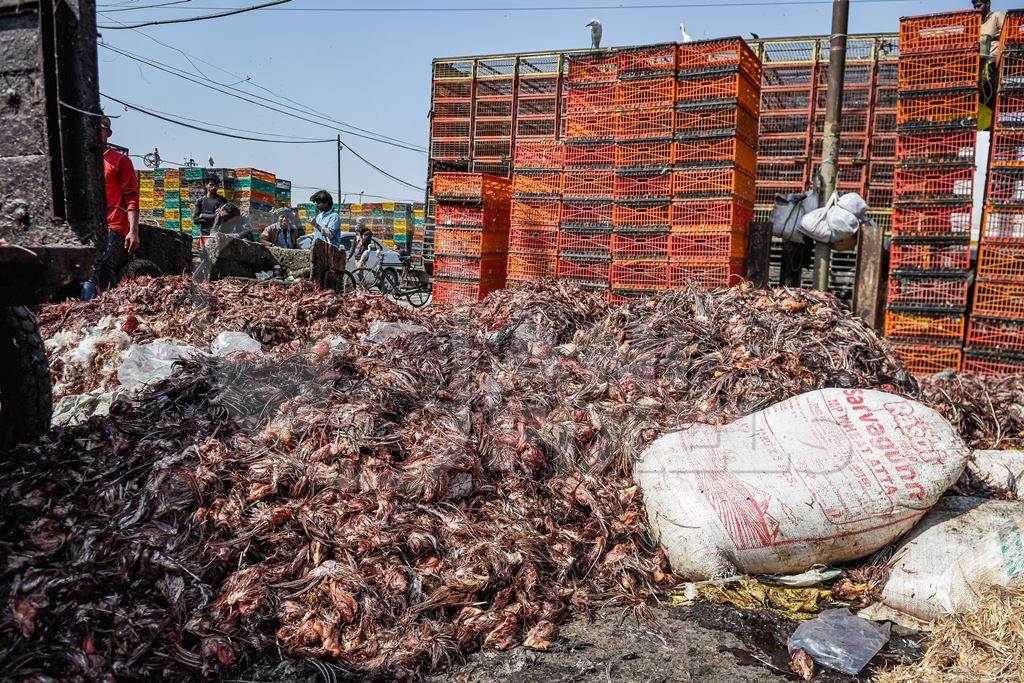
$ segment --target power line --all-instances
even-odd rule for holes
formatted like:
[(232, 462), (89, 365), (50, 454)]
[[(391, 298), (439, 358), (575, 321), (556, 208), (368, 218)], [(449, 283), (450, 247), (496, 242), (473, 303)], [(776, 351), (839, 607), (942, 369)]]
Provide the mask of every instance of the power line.
[(364, 163), (384, 175), (404, 185), (416, 190), (425, 191), (425, 188), (416, 185), (403, 180), (393, 175), (374, 164), (354, 150), (353, 148), (346, 143), (342, 143), (342, 147), (350, 152)]
[[(240, 8), (210, 8), (213, 9), (223, 9), (224, 11), (213, 14), (177, 19), (167, 19), (155, 20), (129, 25), (119, 24), (121, 25), (96, 25), (100, 29), (132, 29), (156, 25), (175, 24), (193, 22), (225, 17), (270, 7), (290, 2), (292, 0), (270, 0), (270, 1), (256, 5)], [(204, 8), (194, 8), (197, 9), (206, 9)]]
[[(158, 4), (129, 7), (118, 7), (98, 6), (101, 8), (105, 8), (103, 12), (116, 12), (140, 10), (159, 8), (191, 2), (193, 0), (171, 0), (173, 1)], [(181, 10), (185, 8), (177, 8)]]

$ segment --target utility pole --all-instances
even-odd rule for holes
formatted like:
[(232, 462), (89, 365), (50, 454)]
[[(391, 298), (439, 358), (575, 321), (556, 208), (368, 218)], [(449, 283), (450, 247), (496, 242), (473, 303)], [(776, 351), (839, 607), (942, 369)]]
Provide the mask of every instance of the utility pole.
[[(833, 10), (828, 73), (826, 109), (826, 118), (824, 126), (822, 160), (820, 169), (822, 184), (821, 193), (822, 205), (836, 191), (838, 172), (838, 157), (842, 109), (849, 9), (849, 0), (833, 0)], [(830, 244), (815, 242), (814, 277), (815, 288), (824, 291), (828, 289), (831, 251)]]
[(337, 198), (339, 209), (342, 202), (342, 196), (341, 191), (342, 187), (341, 182), (341, 159), (342, 145), (340, 137), (340, 133), (337, 136)]

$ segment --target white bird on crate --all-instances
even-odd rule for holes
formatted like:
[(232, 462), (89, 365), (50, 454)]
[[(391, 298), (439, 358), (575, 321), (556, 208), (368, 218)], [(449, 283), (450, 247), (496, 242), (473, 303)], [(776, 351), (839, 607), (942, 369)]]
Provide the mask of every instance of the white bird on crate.
[(682, 42), (687, 43), (694, 42), (692, 38), (687, 32), (685, 28), (685, 24), (682, 22), (680, 22), (680, 30), (682, 37)]
[(592, 47), (594, 49), (599, 49), (603, 31), (602, 24), (597, 19), (593, 19), (585, 25), (591, 29)]
[(209, 155), (207, 160), (210, 167), (212, 168), (214, 165), (215, 161), (211, 154)]

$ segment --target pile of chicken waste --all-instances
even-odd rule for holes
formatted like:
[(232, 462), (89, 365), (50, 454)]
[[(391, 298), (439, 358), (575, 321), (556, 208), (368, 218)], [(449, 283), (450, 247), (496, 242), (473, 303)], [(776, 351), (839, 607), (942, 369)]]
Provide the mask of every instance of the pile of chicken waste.
[[(829, 386), (876, 388), (917, 398), (921, 391), (883, 341), (827, 294), (798, 290), (683, 291), (615, 307), (568, 284), (553, 282), (496, 292), (481, 303), (410, 311), (370, 295), (337, 296), (305, 286), (285, 287), (229, 280), (196, 286), (186, 278), (132, 281), (89, 304), (72, 303), (46, 308), (39, 317), (47, 336), (116, 316), (135, 343), (166, 336), (198, 344), (225, 330), (247, 331), (269, 353), (195, 357), (133, 402), (117, 402), (109, 414), (20, 447), (0, 464), (0, 586), (6, 602), (0, 621), (0, 666), (10, 677), (71, 680), (227, 674), (265, 653), (328, 660), (353, 675), (393, 678), (443, 671), (474, 649), (549, 648), (566, 617), (612, 606), (642, 615), (676, 580), (649, 533), (640, 491), (628, 475), (632, 461), (659, 435), (693, 421), (722, 424), (806, 391)], [(954, 377), (935, 381), (926, 394), (977, 444), (998, 433), (1005, 445), (1021, 441), (1019, 416), (1001, 425), (970, 414), (976, 388)], [(416, 323), (379, 344), (362, 339), (375, 322)], [(1021, 386), (988, 394), (1020, 402)]]

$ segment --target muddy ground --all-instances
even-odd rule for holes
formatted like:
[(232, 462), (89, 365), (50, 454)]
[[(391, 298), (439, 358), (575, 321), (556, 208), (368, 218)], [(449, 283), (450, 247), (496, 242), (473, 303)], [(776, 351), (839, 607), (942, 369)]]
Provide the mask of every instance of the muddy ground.
[[(721, 605), (700, 604), (689, 607), (656, 609), (652, 619), (638, 621), (613, 610), (597, 614), (593, 622), (577, 618), (564, 626), (559, 640), (545, 653), (519, 647), (505, 652), (477, 652), (447, 673), (426, 679), (430, 683), (453, 680), (462, 683), (520, 683), (604, 681), (650, 683), (698, 681), (702, 683), (766, 683), (799, 679), (786, 673), (786, 640), (797, 624), (768, 612), (748, 612)], [(236, 681), (291, 681), (307, 683), (357, 680), (344, 676), (343, 672), (319, 669), (309, 663), (289, 663), (259, 665)], [(825, 670), (814, 677), (814, 682), (835, 683), (858, 680)], [(887, 657), (882, 655), (872, 663), (882, 664)]]

